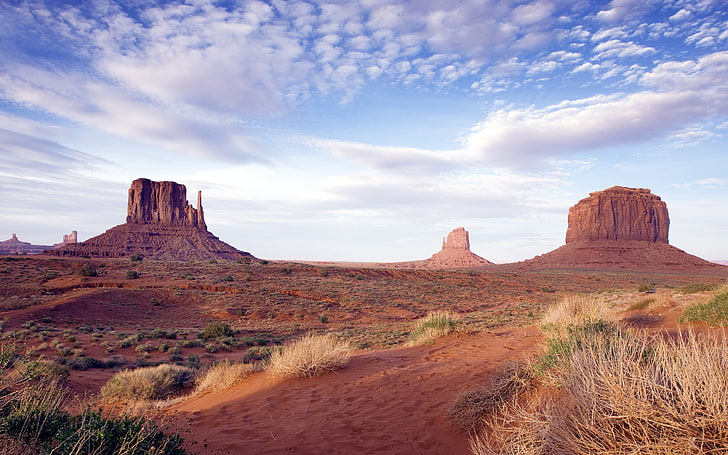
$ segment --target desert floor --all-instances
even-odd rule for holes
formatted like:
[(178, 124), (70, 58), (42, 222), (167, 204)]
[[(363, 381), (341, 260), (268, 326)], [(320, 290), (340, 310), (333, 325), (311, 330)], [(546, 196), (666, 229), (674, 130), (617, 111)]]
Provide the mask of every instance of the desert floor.
[[(0, 256), (0, 314), (3, 342), (19, 345), (28, 355), (57, 361), (68, 368), (67, 386), (82, 400), (93, 401), (104, 383), (121, 369), (167, 362), (202, 365), (225, 359), (254, 361), (256, 352), (309, 332), (334, 332), (352, 341), (358, 349), (347, 368), (317, 378), (276, 381), (261, 372), (228, 389), (176, 400), (150, 413), (162, 424), (182, 434), (191, 453), (301, 453), (420, 453), (435, 454), (468, 453), (468, 436), (453, 426), (446, 413), (458, 393), (486, 384), (495, 369), (505, 361), (537, 355), (544, 350), (538, 322), (545, 309), (569, 293), (599, 293), (614, 310), (614, 314), (632, 326), (654, 331), (688, 328), (677, 321), (685, 305), (708, 298), (706, 293), (681, 294), (678, 288), (691, 283), (724, 283), (728, 274), (572, 271), (516, 271), (493, 267), (469, 270), (411, 270), (334, 264), (320, 265), (259, 261), (244, 263), (217, 261), (192, 263), (22, 256)], [(432, 311), (448, 309), (462, 316), (456, 332), (427, 346), (405, 347), (413, 322)], [(213, 321), (224, 321), (236, 331), (229, 341), (201, 341), (196, 335)], [(661, 302), (646, 309), (627, 311), (630, 304), (651, 297)], [(84, 277), (78, 271), (89, 262), (98, 274)], [(649, 296), (637, 290), (656, 289)], [(139, 277), (129, 278), (130, 269)]]

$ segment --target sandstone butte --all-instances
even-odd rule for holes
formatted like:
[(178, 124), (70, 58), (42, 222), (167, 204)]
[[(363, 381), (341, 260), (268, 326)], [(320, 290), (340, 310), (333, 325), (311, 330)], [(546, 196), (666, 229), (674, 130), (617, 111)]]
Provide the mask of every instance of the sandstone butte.
[(566, 244), (550, 252), (511, 266), (527, 269), (557, 269), (561, 268), (601, 270), (617, 270), (622, 269), (651, 271), (660, 270), (680, 271), (709, 270), (724, 271), (725, 267), (689, 254), (668, 244), (669, 217), (667, 207), (660, 197), (651, 193), (649, 189), (615, 186), (602, 191), (593, 192), (569, 209)]
[(424, 262), (423, 267), (428, 268), (443, 268), (474, 267), (492, 264), (489, 261), (475, 254), (470, 251), (469, 233), (462, 227), (458, 227), (449, 233), (447, 237), (443, 240), (441, 251), (435, 254)]
[(68, 244), (56, 249), (45, 251), (49, 254), (68, 256), (112, 257), (124, 257), (136, 254), (149, 259), (162, 260), (193, 261), (217, 259), (238, 260), (244, 258), (254, 258), (249, 253), (240, 251), (222, 241), (207, 230), (203, 212), (201, 190), (197, 195), (197, 203), (196, 208), (189, 204), (186, 197), (186, 189), (184, 185), (169, 181), (157, 181), (141, 178), (133, 181), (128, 191), (128, 199), (126, 223), (109, 229), (104, 233), (80, 243)]
[(42, 245), (34, 245), (28, 242), (23, 242), (18, 239), (17, 234), (13, 233), (10, 239), (4, 241), (0, 241), (0, 254), (35, 254), (40, 253), (51, 247)]

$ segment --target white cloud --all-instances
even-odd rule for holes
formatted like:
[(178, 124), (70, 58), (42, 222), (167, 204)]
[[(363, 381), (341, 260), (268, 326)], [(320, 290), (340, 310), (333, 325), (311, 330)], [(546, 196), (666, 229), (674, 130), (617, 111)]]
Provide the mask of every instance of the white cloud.
[(594, 51), (599, 59), (621, 58), (642, 56), (657, 52), (654, 48), (637, 44), (633, 42), (625, 42), (615, 39), (613, 39), (608, 41), (601, 43), (594, 48)]

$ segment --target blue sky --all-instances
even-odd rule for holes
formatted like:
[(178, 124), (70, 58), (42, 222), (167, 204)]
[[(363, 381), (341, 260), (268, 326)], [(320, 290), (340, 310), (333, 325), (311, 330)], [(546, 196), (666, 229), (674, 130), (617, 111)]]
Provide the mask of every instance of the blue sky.
[(3, 201), (0, 235), (40, 244), (54, 243), (74, 229), (82, 241), (124, 221), (128, 184), (137, 177), (184, 182), (190, 201), (201, 188), (208, 227), (220, 238), (259, 257), (277, 259), (388, 261), (423, 259), (439, 250), (441, 238), (460, 225), (470, 232), (472, 251), (495, 262), (520, 261), (563, 245), (568, 208), (590, 193), (616, 185), (649, 188), (667, 202), (671, 218), (670, 243), (710, 260), (728, 260), (728, 8), (722, 0), (504, 1), (500, 0), (210, 1), (151, 2), (135, 0), (67, 2), (6, 0), (0, 3), (0, 197)]

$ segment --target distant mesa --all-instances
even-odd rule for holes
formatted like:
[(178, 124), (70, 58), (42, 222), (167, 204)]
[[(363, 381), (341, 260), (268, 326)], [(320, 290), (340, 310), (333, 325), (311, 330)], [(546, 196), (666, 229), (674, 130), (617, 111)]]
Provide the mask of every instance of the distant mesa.
[(0, 254), (38, 254), (51, 247), (50, 246), (38, 245), (34, 245), (28, 242), (24, 242), (19, 240), (16, 233), (13, 233), (10, 239), (4, 241), (0, 241)]
[(103, 233), (84, 242), (65, 245), (47, 253), (66, 256), (121, 257), (137, 254), (147, 259), (189, 261), (219, 259), (236, 260), (244, 258), (254, 258), (249, 253), (237, 250), (208, 231), (204, 218), (201, 191), (197, 195), (197, 203), (196, 208), (189, 204), (186, 198), (186, 189), (184, 185), (169, 181), (157, 181), (141, 178), (133, 181), (128, 191), (128, 199), (126, 223), (112, 228)]
[(469, 233), (462, 227), (458, 227), (449, 233), (447, 237), (443, 239), (442, 250), (431, 257), (424, 262), (423, 266), (427, 268), (445, 268), (474, 267), (492, 264), (489, 261), (475, 254), (470, 251)]
[(725, 270), (723, 266), (696, 257), (670, 245), (668, 241), (669, 219), (667, 207), (660, 197), (651, 193), (649, 189), (615, 186), (602, 191), (593, 192), (569, 209), (566, 244), (550, 252), (532, 259), (511, 265), (529, 269), (569, 268), (605, 270), (626, 269), (648, 271), (684, 271), (700, 269)]
[(63, 240), (61, 243), (55, 244), (54, 243), (53, 248), (59, 248), (67, 245), (72, 244), (78, 243), (78, 236), (77, 231), (73, 230), (70, 234), (67, 234), (63, 235)]

